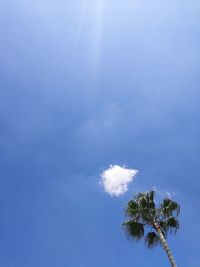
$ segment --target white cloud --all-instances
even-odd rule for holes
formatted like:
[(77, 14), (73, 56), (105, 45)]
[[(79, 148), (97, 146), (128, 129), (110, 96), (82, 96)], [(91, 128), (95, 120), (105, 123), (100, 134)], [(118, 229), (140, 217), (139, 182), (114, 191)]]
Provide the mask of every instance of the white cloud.
[(110, 165), (109, 168), (101, 173), (101, 182), (100, 182), (104, 187), (105, 191), (111, 195), (112, 196), (118, 196), (124, 193), (128, 190), (128, 183), (130, 183), (138, 172), (138, 170), (125, 168), (126, 167), (121, 167), (117, 165)]

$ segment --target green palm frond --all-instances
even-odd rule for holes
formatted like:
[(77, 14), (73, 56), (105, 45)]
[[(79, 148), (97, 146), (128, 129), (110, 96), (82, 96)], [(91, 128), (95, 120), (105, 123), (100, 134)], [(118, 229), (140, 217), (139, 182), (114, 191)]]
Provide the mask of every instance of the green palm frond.
[(141, 193), (137, 194), (135, 198), (128, 202), (126, 208), (125, 213), (129, 218), (137, 221), (141, 223), (148, 222), (150, 223), (152, 221), (155, 214), (155, 213), (154, 192), (152, 190), (151, 192), (147, 193), (149, 192)]
[(170, 200), (172, 199), (165, 198), (162, 203), (161, 202), (160, 208), (164, 216), (164, 217), (168, 217), (172, 216), (175, 211), (177, 216), (178, 215), (180, 211), (180, 206), (177, 202)]
[(177, 218), (173, 217), (169, 217), (166, 221), (166, 223), (170, 230), (171, 229), (172, 231), (172, 228), (175, 232), (176, 233), (179, 228), (179, 222)]
[(156, 191), (151, 191), (149, 192), (149, 196), (152, 202), (153, 200), (154, 202), (155, 192)]
[(125, 209), (126, 215), (128, 215), (130, 217), (137, 217), (137, 214), (138, 216), (140, 212), (138, 203), (134, 200), (130, 200), (127, 204), (126, 211)]
[(141, 196), (137, 198), (137, 201), (140, 207), (143, 209), (147, 208), (147, 205), (146, 196), (144, 193), (143, 195), (139, 195)]
[(138, 222), (133, 220), (129, 220), (125, 222), (124, 221), (123, 226), (128, 235), (132, 238), (136, 240), (137, 240), (141, 239), (144, 235), (144, 227), (142, 223), (138, 223)]
[(148, 204), (149, 208), (154, 209), (155, 209), (155, 205), (154, 200), (155, 192), (153, 191), (149, 191), (151, 192), (147, 193)]
[(146, 194), (145, 192), (139, 192), (135, 197), (135, 199), (139, 200), (139, 199), (144, 197)]
[(144, 209), (149, 208), (155, 208), (154, 198), (155, 194), (155, 192), (153, 191), (149, 191), (151, 192), (140, 193), (136, 195), (135, 199), (140, 206), (140, 207)]
[(165, 238), (166, 236), (167, 238), (168, 230), (169, 232), (169, 227), (166, 222), (167, 221), (160, 220), (162, 221), (159, 221), (160, 228)]
[(145, 238), (145, 243), (148, 247), (149, 248), (153, 248), (155, 246), (159, 244), (159, 239), (158, 235), (154, 232), (148, 232)]

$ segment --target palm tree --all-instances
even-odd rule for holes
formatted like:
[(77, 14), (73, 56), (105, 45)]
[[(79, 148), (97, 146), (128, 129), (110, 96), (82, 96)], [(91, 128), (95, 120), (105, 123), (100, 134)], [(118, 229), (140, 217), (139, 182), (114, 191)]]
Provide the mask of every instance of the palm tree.
[(180, 211), (180, 205), (174, 201), (166, 197), (157, 208), (154, 201), (155, 194), (154, 190), (149, 192), (139, 193), (131, 200), (126, 204), (125, 214), (128, 220), (123, 223), (123, 227), (129, 236), (136, 240), (142, 239), (144, 237), (146, 245), (150, 248), (152, 248), (160, 242), (168, 257), (172, 267), (177, 267), (174, 258), (166, 241), (168, 233), (174, 232), (176, 233), (179, 228), (179, 222), (177, 218)]

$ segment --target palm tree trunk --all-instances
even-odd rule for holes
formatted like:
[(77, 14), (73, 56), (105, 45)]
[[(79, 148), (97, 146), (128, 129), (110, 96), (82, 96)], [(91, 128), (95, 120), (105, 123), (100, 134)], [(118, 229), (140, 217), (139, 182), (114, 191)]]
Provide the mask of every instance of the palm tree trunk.
[(154, 223), (154, 227), (157, 232), (161, 243), (168, 257), (172, 267), (177, 267), (177, 266), (171, 251), (167, 243), (165, 238), (162, 233), (162, 232), (158, 223)]

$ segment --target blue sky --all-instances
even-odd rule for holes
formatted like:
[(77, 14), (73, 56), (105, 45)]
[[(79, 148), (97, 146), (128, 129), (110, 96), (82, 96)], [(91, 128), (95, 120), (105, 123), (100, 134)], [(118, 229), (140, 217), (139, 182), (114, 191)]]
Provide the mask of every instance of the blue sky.
[[(184, 267), (199, 267), (200, 256), (199, 243), (199, 213), (200, 131), (199, 120), (200, 48), (200, 3), (196, 0), (187, 1), (183, 0), (154, 1), (140, 0), (72, 0), (0, 0), (0, 7), (0, 156), (0, 265), (6, 267), (120, 267), (169, 266), (168, 260), (160, 246), (150, 251), (141, 243), (130, 242), (121, 229), (125, 204), (135, 192), (151, 189), (154, 185), (162, 192), (169, 191), (181, 205), (180, 230), (176, 236), (171, 236), (168, 241), (178, 265)], [(100, 174), (110, 164), (124, 165), (141, 170), (134, 182), (130, 185), (127, 193), (120, 197), (111, 197), (99, 186)]]

